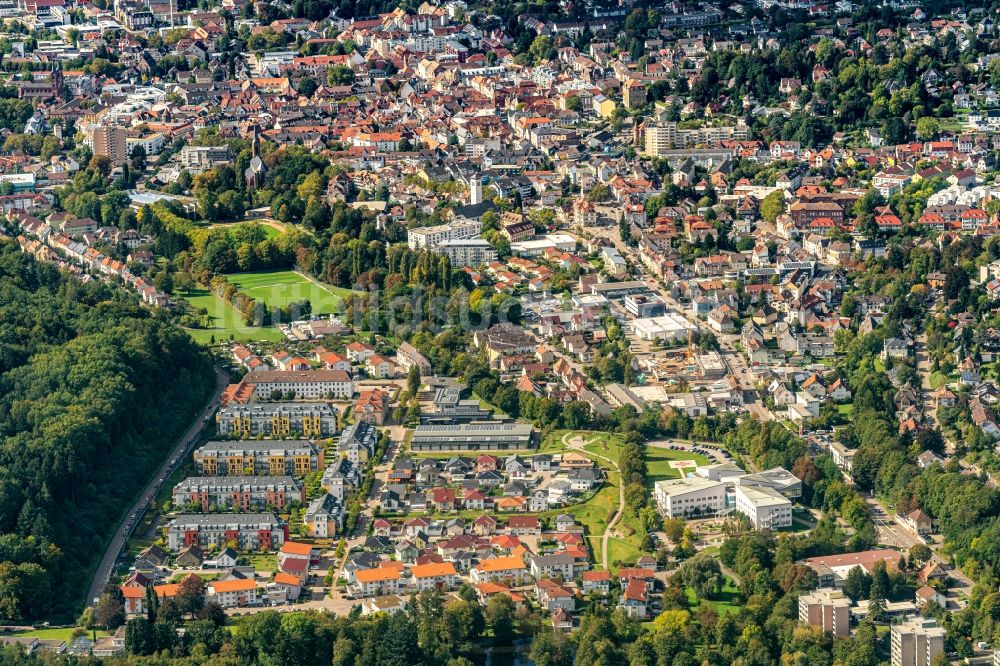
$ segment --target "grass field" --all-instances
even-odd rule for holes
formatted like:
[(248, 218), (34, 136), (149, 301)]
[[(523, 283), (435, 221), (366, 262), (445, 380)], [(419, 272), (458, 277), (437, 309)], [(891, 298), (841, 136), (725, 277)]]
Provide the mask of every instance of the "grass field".
[(703, 605), (710, 607), (720, 614), (738, 612), (741, 602), (741, 598), (739, 590), (734, 584), (732, 580), (726, 577), (721, 594), (711, 599), (699, 599), (694, 589), (690, 588), (685, 588), (688, 603), (692, 610)]
[(209, 344), (213, 336), (216, 341), (228, 340), (230, 336), (237, 340), (251, 340), (274, 341), (283, 340), (284, 336), (277, 328), (245, 326), (241, 315), (233, 306), (206, 289), (198, 289), (179, 294), (193, 307), (206, 309), (209, 319), (209, 327), (202, 329), (186, 329), (192, 338), (199, 343)]
[[(61, 627), (57, 628), (48, 628), (9, 633), (3, 634), (3, 636), (10, 636), (29, 637), (41, 639), (58, 640), (63, 640), (69, 642), (76, 627)], [(95, 634), (99, 637), (110, 635), (106, 631), (98, 629)], [(85, 635), (89, 638), (93, 638), (93, 630), (87, 630)]]
[(279, 270), (232, 274), (225, 276), (240, 291), (257, 300), (266, 302), (269, 306), (283, 308), (295, 301), (308, 300), (311, 304), (313, 314), (330, 314), (342, 311), (344, 298), (354, 293), (350, 290), (322, 284), (291, 270)]
[(699, 465), (709, 464), (709, 459), (705, 456), (685, 451), (678, 451), (653, 447), (646, 447), (647, 473), (647, 485), (651, 487), (656, 481), (674, 478), (681, 478), (681, 470), (670, 467), (671, 461), (684, 460), (693, 460)]

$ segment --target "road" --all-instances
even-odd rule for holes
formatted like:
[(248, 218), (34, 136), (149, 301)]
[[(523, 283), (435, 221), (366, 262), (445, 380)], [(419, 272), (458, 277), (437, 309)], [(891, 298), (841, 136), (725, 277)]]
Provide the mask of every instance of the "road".
[[(602, 568), (608, 570), (608, 553), (609, 541), (614, 527), (620, 520), (623, 514), (625, 506), (624, 487), (618, 462), (599, 454), (586, 450), (587, 454), (592, 455), (605, 461), (612, 466), (619, 475), (619, 507), (607, 525), (602, 536), (601, 557)], [(584, 452), (584, 440), (579, 437), (569, 438), (572, 433), (568, 433), (563, 436), (562, 442), (567, 448)]]
[[(923, 332), (915, 338), (915, 348), (916, 370), (920, 378), (924, 420), (930, 426), (936, 426), (936, 408), (933, 396), (933, 389), (930, 382), (931, 371), (927, 349), (927, 334)], [(946, 442), (946, 447), (950, 449), (947, 453), (953, 453), (954, 445)]]
[[(746, 410), (762, 421), (773, 420), (774, 416), (761, 402), (757, 393), (754, 375), (742, 355), (733, 344), (738, 337), (734, 335), (717, 335), (720, 345), (720, 355), (728, 373), (734, 377), (743, 389)], [(635, 273), (671, 307), (702, 330), (704, 323), (691, 315), (688, 308), (676, 301), (671, 293), (658, 281), (646, 271), (634, 248), (627, 245), (621, 241), (616, 227), (587, 227), (586, 231), (592, 235), (606, 239), (612, 243), (624, 257), (628, 258), (632, 265)]]
[(229, 380), (228, 376), (216, 368), (216, 386), (211, 400), (199, 414), (171, 451), (130, 508), (123, 515), (115, 530), (114, 535), (108, 544), (88, 589), (86, 604), (91, 604), (95, 598), (99, 597), (105, 585), (109, 581), (118, 555), (126, 545), (132, 528), (138, 523), (138, 519), (148, 508), (155, 496), (161, 484), (173, 471), (197, 440), (197, 436), (203, 427), (207, 418), (211, 417), (218, 406), (220, 397)]

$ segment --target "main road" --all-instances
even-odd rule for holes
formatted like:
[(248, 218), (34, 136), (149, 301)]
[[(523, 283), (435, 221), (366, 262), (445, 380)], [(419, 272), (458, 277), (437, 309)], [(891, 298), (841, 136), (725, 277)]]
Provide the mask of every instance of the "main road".
[(86, 602), (89, 606), (99, 596), (110, 578), (118, 555), (126, 545), (132, 530), (144, 512), (148, 510), (161, 485), (181, 462), (196, 442), (199, 433), (218, 406), (221, 395), (229, 380), (228, 376), (216, 368), (216, 385), (210, 401), (198, 415), (164, 460), (133, 504), (122, 516), (95, 572), (87, 593)]

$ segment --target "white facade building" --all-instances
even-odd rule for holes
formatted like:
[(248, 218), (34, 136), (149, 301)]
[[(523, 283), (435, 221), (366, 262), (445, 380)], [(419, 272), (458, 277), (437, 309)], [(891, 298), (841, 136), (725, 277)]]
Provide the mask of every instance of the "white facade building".
[(758, 530), (783, 528), (792, 526), (792, 505), (791, 501), (772, 488), (764, 486), (752, 486), (736, 485), (735, 490), (736, 503), (735, 507), (738, 512), (748, 517), (754, 528)]
[(654, 495), (660, 513), (666, 517), (687, 517), (693, 515), (714, 514), (726, 509), (726, 483), (698, 477), (666, 480), (655, 482)]

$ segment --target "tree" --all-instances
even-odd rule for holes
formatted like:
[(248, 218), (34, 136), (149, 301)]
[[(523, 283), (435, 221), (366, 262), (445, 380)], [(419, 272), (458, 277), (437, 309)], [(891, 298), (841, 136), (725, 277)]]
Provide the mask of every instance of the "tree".
[(203, 579), (195, 574), (190, 574), (182, 579), (179, 585), (177, 593), (177, 598), (180, 608), (183, 613), (196, 613), (204, 606), (205, 596), (205, 584)]
[(131, 150), (129, 157), (132, 168), (137, 172), (141, 172), (146, 169), (147, 154), (143, 146), (136, 146)]
[(767, 223), (772, 224), (776, 221), (777, 217), (785, 212), (785, 205), (784, 194), (782, 190), (777, 190), (766, 196), (761, 202), (760, 207), (760, 213), (762, 217)]
[(631, 231), (630, 224), (623, 216), (619, 217), (618, 226), (620, 239), (627, 245), (632, 245), (634, 241), (633, 235)]
[(916, 123), (916, 134), (919, 139), (924, 140), (929, 140), (937, 136), (940, 130), (940, 123), (936, 118), (929, 116), (925, 116), (918, 119)]
[(844, 593), (850, 598), (855, 601), (868, 598), (871, 582), (871, 576), (861, 567), (854, 567), (849, 572), (845, 580), (843, 588)]
[(156, 651), (156, 640), (153, 625), (150, 621), (145, 618), (134, 618), (127, 623), (125, 637), (125, 648), (128, 654), (137, 655), (149, 655)]
[(684, 562), (681, 566), (678, 574), (683, 586), (692, 588), (699, 598), (710, 598), (717, 595), (722, 590), (723, 578), (719, 562), (713, 555), (699, 554)]
[(969, 279), (968, 274), (965, 269), (958, 265), (951, 266), (946, 274), (946, 278), (943, 289), (944, 294), (947, 298), (952, 299), (958, 298), (962, 291), (968, 287), (969, 283)]
[(872, 581), (869, 596), (869, 610), (868, 617), (874, 622), (883, 622), (887, 620), (886, 604), (887, 602), (886, 598), (888, 589), (888, 575), (886, 571), (886, 565), (882, 560), (876, 563), (872, 576)]
[(498, 594), (493, 596), (488, 603), (485, 610), (485, 618), (487, 626), (491, 629), (494, 637), (494, 643), (501, 644), (509, 642), (513, 635), (514, 621), (514, 606), (510, 596), (503, 594)]
[(909, 559), (911, 566), (919, 565), (930, 561), (932, 554), (932, 550), (925, 544), (919, 543), (912, 546), (909, 550)]
[(117, 585), (107, 585), (98, 602), (95, 615), (95, 619), (98, 624), (108, 630), (114, 630), (126, 623), (126, 614), (123, 593)]
[(407, 376), (407, 388), (410, 395), (415, 398), (421, 385), (421, 377), (419, 367), (415, 364), (409, 368)]

